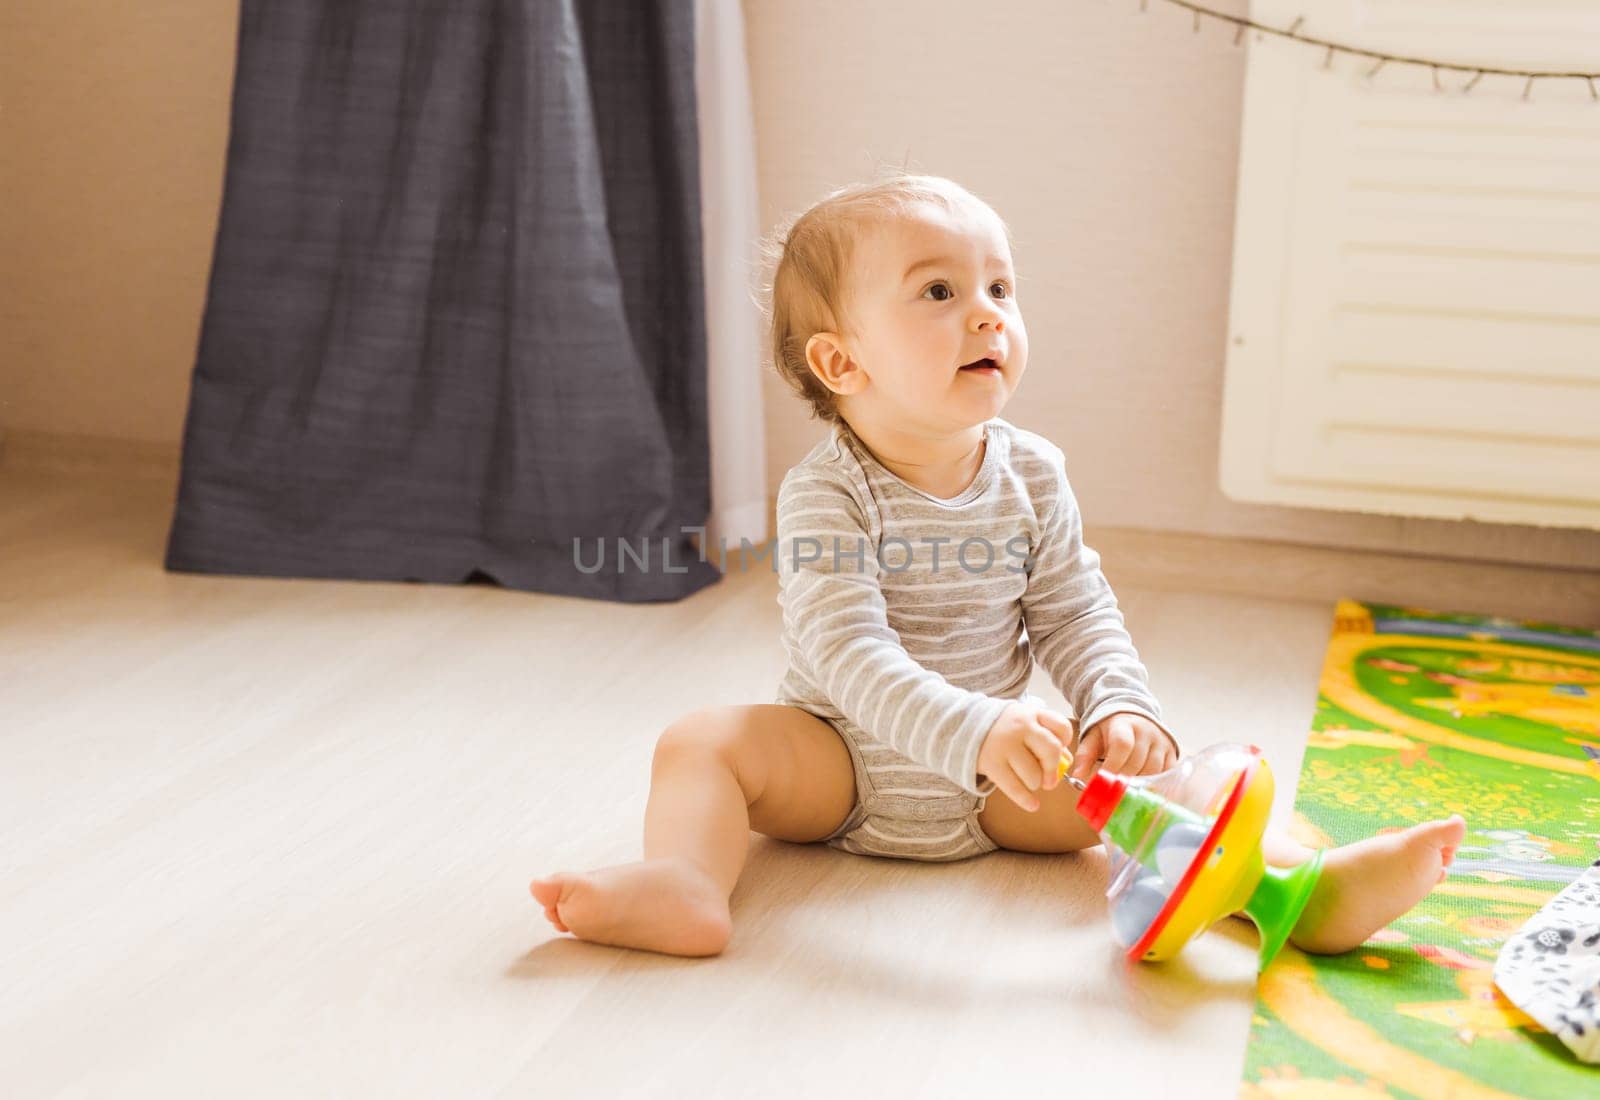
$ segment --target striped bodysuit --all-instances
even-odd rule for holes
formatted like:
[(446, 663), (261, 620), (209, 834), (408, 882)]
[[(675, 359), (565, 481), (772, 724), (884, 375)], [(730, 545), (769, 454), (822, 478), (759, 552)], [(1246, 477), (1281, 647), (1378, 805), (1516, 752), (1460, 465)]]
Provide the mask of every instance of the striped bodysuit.
[(986, 422), (982, 467), (969, 487), (954, 498), (936, 498), (889, 472), (842, 421), (787, 474), (779, 489), (774, 563), (780, 575), (783, 639), (789, 662), (775, 701), (804, 709), (835, 726), (850, 752), (857, 783), (857, 806), (826, 843), (849, 852), (929, 860), (960, 859), (996, 848), (978, 824), (977, 813), (997, 787), (975, 771), (979, 747), (1002, 709), (1025, 695), (1036, 659), (1071, 705), (1081, 731), (1116, 711), (1136, 711), (1161, 726), (1160, 710), (1096, 553), (1082, 542), (1081, 517), (1067, 481), (1063, 451), (1042, 437), (997, 417)]

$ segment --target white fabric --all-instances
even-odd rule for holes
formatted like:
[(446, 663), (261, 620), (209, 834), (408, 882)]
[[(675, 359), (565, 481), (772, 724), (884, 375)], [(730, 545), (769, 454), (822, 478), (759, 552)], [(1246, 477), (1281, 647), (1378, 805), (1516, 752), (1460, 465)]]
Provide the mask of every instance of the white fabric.
[(705, 297), (707, 310), (712, 510), (703, 547), (715, 561), (721, 540), (735, 550), (743, 537), (758, 545), (769, 537), (760, 343), (758, 212), (754, 134), (742, 8), (737, 0), (697, 0), (695, 74), (698, 108)]
[(1568, 1046), (1582, 1062), (1600, 1063), (1600, 862), (1596, 863), (1543, 907), (1502, 947), (1494, 969), (1494, 982), (1511, 1001)]

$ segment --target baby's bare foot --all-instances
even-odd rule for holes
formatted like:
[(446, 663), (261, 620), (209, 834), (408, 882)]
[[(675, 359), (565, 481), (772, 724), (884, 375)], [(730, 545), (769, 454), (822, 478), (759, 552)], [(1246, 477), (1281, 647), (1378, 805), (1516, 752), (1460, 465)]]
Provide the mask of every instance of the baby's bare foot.
[(1333, 955), (1353, 948), (1409, 910), (1443, 880), (1465, 832), (1465, 822), (1458, 814), (1448, 818), (1424, 823), (1396, 833), (1380, 835), (1326, 851), (1321, 876), (1311, 898), (1289, 938), (1305, 952)]
[(529, 887), (534, 898), (544, 906), (546, 916), (555, 928), (592, 942), (687, 956), (703, 956), (721, 953), (731, 936), (731, 917), (726, 898), (709, 875), (688, 860), (663, 858), (606, 867), (583, 873), (560, 873), (533, 880)]

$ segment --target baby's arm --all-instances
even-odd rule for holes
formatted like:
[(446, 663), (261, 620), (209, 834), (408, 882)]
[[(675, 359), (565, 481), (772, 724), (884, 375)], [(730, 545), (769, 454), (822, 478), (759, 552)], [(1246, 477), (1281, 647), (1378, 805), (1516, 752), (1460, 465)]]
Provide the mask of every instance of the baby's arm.
[(1177, 740), (1161, 721), (1159, 704), (1148, 687), (1148, 675), (1127, 631), (1116, 598), (1099, 567), (1100, 556), (1082, 541), (1081, 515), (1065, 474), (1064, 454), (1055, 447), (1051, 457), (1056, 474), (1054, 500), (1042, 502), (1045, 512), (1026, 591), (1022, 598), (1023, 615), (1034, 656), (1077, 713), (1080, 736), (1117, 711), (1141, 714), (1161, 729), (1178, 749)]
[(790, 655), (842, 713), (864, 731), (972, 793), (989, 794), (996, 788), (992, 780), (977, 781), (976, 761), (982, 741), (1010, 700), (962, 689), (911, 658), (888, 623), (874, 541), (860, 503), (845, 484), (817, 471), (797, 467), (786, 476), (779, 492), (777, 561), (781, 578), (780, 605), (801, 652)]

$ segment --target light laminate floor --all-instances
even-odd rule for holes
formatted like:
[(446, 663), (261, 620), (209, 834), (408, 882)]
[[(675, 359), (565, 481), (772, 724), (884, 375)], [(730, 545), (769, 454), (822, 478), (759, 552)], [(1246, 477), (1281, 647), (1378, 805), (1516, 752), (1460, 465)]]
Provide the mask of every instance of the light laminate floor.
[[(714, 960), (685, 960), (587, 945), (552, 932), (525, 891), (534, 872), (636, 859), (653, 742), (666, 723), (707, 703), (767, 702), (783, 668), (775, 578), (768, 570), (739, 573), (679, 604), (615, 606), (497, 589), (166, 574), (160, 566), (173, 491), (168, 482), (0, 472), (0, 1089), (7, 1097), (435, 1097), (1157, 1095), (1213, 1100), (1235, 1096), (1253, 1000), (1253, 934), (1238, 921), (1206, 936), (1166, 968), (1122, 966), (1103, 917), (1104, 858), (1003, 853), (946, 866), (878, 860), (753, 837), (729, 950)], [(1150, 589), (1120, 584), (1117, 562), (1105, 563), (1169, 719), (1192, 746), (1227, 738), (1259, 743), (1282, 778), (1277, 808), (1288, 809), (1331, 616), (1331, 603)], [(1033, 690), (1061, 699), (1040, 672)]]

